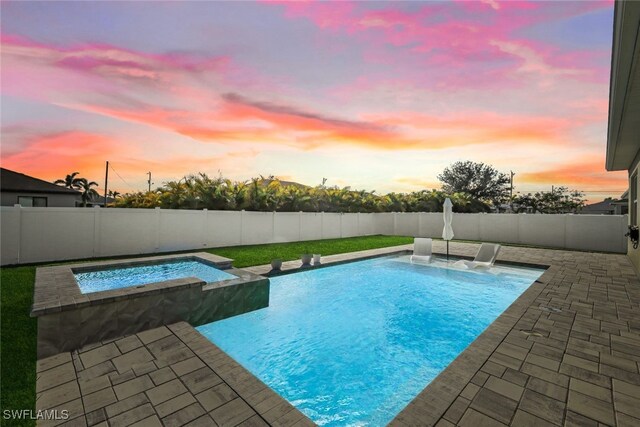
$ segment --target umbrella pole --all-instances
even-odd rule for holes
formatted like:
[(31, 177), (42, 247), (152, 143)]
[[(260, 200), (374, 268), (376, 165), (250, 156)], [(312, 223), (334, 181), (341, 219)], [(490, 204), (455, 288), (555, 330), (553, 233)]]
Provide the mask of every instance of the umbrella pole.
[(449, 257), (449, 240), (445, 241), (448, 243), (446, 243), (447, 247), (447, 253), (446, 257), (448, 261)]

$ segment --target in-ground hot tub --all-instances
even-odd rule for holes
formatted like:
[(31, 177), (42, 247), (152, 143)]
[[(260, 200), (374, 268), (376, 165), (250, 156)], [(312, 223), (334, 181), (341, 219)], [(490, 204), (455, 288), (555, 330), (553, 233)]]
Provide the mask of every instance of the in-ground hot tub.
[(232, 260), (207, 253), (186, 254), (44, 267), (37, 268), (32, 310), (31, 315), (38, 318), (38, 358), (76, 349), (90, 343), (101, 341), (180, 321), (186, 321), (195, 326), (222, 319), (268, 306), (269, 296), (269, 279), (232, 267)]
[(209, 283), (214, 283), (239, 277), (221, 269), (214, 264), (210, 264), (197, 259), (187, 259), (180, 258), (154, 263), (148, 263), (122, 266), (113, 266), (106, 268), (101, 266), (95, 267), (89, 267), (73, 268), (74, 276), (82, 294), (86, 294), (130, 287), (142, 288), (149, 284), (190, 277), (195, 277)]

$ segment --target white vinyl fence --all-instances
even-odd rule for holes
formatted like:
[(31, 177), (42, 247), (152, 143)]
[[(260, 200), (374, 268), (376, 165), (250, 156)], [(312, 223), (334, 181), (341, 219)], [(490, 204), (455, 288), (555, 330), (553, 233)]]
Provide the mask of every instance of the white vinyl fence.
[[(0, 208), (1, 265), (7, 265), (122, 255), (147, 254), (181, 250), (193, 250), (224, 246), (313, 240), (378, 234), (431, 237), (441, 237), (443, 222), (442, 213), (288, 213), (229, 211), (96, 208), (23, 208), (16, 206)], [(454, 214), (453, 227), (456, 239), (503, 242), (564, 248), (625, 253), (627, 247), (624, 235), (627, 225), (627, 216), (492, 214)]]

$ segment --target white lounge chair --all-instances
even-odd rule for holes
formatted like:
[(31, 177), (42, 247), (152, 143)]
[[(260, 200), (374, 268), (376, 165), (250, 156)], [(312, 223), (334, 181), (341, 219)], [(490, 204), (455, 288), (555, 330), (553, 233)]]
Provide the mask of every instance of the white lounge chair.
[(498, 255), (501, 245), (497, 244), (486, 243), (482, 243), (480, 248), (477, 253), (473, 261), (463, 260), (458, 261), (454, 264), (455, 266), (466, 267), (467, 269), (484, 268), (489, 268), (493, 266)]
[(414, 249), (413, 254), (410, 258), (411, 262), (417, 261), (424, 262), (430, 262), (432, 255), (432, 238), (414, 238)]

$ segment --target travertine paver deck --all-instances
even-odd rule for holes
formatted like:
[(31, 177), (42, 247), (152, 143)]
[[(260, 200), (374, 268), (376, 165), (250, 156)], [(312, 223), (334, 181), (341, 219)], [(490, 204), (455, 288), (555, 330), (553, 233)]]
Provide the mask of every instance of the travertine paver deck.
[[(629, 261), (624, 255), (527, 248), (503, 247), (499, 257), (501, 261), (550, 266), (539, 279), (392, 421), (392, 425), (423, 426), (490, 426), (601, 425), (640, 426), (640, 283)], [(63, 408), (73, 410), (78, 424), (127, 425), (143, 419), (145, 425), (187, 425), (213, 425), (214, 419), (222, 425), (266, 425), (307, 425), (310, 421), (188, 325), (182, 323), (168, 328), (161, 328), (38, 361), (38, 409)], [(478, 245), (453, 242), (450, 247), (451, 255), (472, 256), (477, 251)], [(364, 252), (356, 256), (378, 255), (411, 248), (405, 246)], [(322, 257), (325, 265), (352, 259), (353, 254)], [(434, 241), (434, 252), (444, 253), (444, 242)], [(265, 273), (270, 267), (263, 266), (251, 269), (256, 273)], [(285, 263), (285, 269), (297, 268), (299, 261)], [(231, 399), (216, 387), (239, 396)]]
[(314, 424), (300, 412), (186, 323), (181, 323), (149, 330), (137, 334), (84, 347), (81, 351), (66, 352), (38, 361), (36, 410), (69, 410), (69, 419), (40, 421), (37, 425), (48, 426), (58, 425), (73, 426), (184, 426), (313, 426)]

